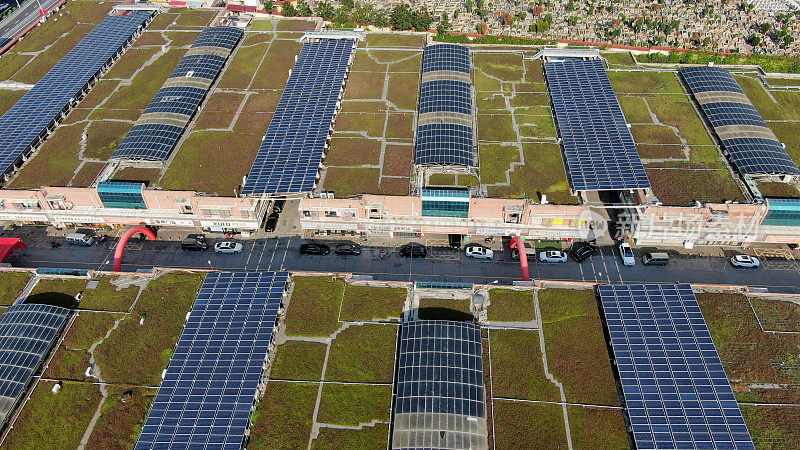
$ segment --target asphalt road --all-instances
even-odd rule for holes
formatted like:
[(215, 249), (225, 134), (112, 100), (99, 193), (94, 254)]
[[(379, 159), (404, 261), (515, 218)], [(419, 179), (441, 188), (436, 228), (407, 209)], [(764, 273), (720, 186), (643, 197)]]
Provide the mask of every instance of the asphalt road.
[[(240, 255), (216, 254), (210, 249), (203, 252), (181, 251), (179, 242), (129, 240), (123, 260), (123, 271), (149, 270), (154, 267), (194, 268), (235, 271), (283, 270), (325, 272), (348, 272), (360, 275), (369, 275), (380, 280), (415, 281), (435, 281), (509, 284), (522, 278), (519, 262), (511, 259), (508, 251), (498, 252), (493, 261), (482, 261), (466, 258), (462, 251), (433, 248), (426, 259), (413, 259), (398, 257), (397, 248), (388, 248), (390, 255), (381, 259), (380, 252), (387, 247), (365, 247), (360, 256), (302, 256), (296, 250), (304, 241), (299, 236), (244, 241), (244, 250)], [(726, 258), (676, 257), (666, 266), (643, 266), (637, 254), (637, 265), (630, 267), (623, 266), (614, 248), (602, 247), (599, 254), (582, 263), (544, 264), (531, 257), (530, 279), (603, 282), (682, 282), (711, 284), (744, 285), (766, 289), (771, 292), (800, 294), (800, 270), (734, 269)], [(51, 248), (49, 237), (35, 240), (27, 239), (28, 250), (18, 250), (6, 261), (17, 267), (36, 267), (112, 270), (115, 239), (89, 247), (71, 246), (63, 242), (59, 248)]]
[(41, 5), (41, 9), (50, 10), (59, 0), (25, 0), (24, 2), (20, 0), (20, 7), (7, 17), (0, 22), (0, 38), (13, 38), (28, 26), (40, 18), (39, 10)]

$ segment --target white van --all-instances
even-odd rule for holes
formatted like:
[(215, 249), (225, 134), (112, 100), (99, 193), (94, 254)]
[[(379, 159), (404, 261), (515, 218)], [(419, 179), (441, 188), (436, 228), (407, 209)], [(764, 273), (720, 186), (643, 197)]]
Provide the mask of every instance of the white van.
[(69, 244), (74, 245), (91, 246), (94, 242), (93, 236), (81, 233), (71, 233), (66, 235), (66, 240)]

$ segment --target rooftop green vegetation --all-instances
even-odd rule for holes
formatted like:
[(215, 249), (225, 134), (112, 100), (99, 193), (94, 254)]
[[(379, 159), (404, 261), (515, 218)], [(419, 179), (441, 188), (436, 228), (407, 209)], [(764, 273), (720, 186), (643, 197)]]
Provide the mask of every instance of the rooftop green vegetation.
[(800, 73), (800, 58), (788, 56), (784, 56), (749, 54), (729, 54), (725, 55), (716, 53), (693, 51), (673, 51), (666, 55), (662, 53), (650, 53), (637, 55), (636, 58), (638, 62), (653, 63), (698, 64), (705, 65), (712, 63), (719, 65), (758, 65), (766, 72)]
[(0, 305), (7, 306), (12, 304), (22, 292), (32, 276), (30, 272), (0, 272)]

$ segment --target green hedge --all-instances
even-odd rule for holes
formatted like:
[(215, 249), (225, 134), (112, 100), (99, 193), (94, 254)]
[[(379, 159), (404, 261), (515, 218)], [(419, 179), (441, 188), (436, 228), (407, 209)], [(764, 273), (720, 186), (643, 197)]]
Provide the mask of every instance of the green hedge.
[(509, 36), (499, 36), (489, 35), (481, 37), (477, 37), (471, 38), (466, 35), (438, 34), (433, 37), (435, 41), (454, 43), (473, 44), (491, 44), (514, 45), (553, 45), (558, 42), (555, 40), (549, 40), (530, 38), (525, 38)]
[(726, 55), (714, 53), (695, 51), (684, 52), (676, 51), (672, 51), (667, 55), (660, 53), (654, 53), (637, 55), (636, 58), (639, 62), (652, 63), (708, 64), (712, 62), (716, 64), (745, 65), (759, 65), (766, 72), (800, 73), (800, 58), (785, 56), (746, 54), (732, 54)]

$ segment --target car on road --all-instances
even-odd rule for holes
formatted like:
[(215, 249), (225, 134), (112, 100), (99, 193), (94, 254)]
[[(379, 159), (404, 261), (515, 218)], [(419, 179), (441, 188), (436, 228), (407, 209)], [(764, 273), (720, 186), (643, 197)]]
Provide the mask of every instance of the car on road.
[(285, 200), (275, 200), (273, 204), (272, 214), (279, 214), (281, 213), (283, 209), (285, 204)]
[(493, 259), (493, 250), (479, 244), (472, 243), (465, 246), (465, 253), (467, 257), (478, 259), (484, 259), (489, 260)]
[(181, 243), (181, 249), (189, 251), (204, 251), (209, 247), (204, 234), (189, 234)]
[(215, 244), (214, 247), (214, 251), (217, 253), (229, 253), (227, 254), (241, 253), (243, 249), (243, 244), (233, 241), (223, 241)]
[(546, 263), (563, 263), (567, 261), (567, 253), (562, 251), (554, 250), (546, 250), (539, 253), (539, 261)]
[(573, 259), (578, 262), (582, 262), (589, 258), (597, 253), (597, 247), (591, 244), (585, 243), (574, 247), (570, 253)]
[(299, 253), (303, 255), (328, 255), (330, 252), (330, 248), (328, 245), (319, 243), (308, 243), (302, 244), (299, 248)]
[(334, 251), (338, 255), (361, 255), (361, 245), (351, 242), (347, 241), (337, 244)]
[(625, 266), (631, 266), (635, 265), (635, 260), (633, 251), (631, 247), (628, 243), (621, 243), (618, 248), (620, 253), (621, 260)]
[(731, 257), (731, 263), (734, 267), (745, 268), (755, 268), (760, 266), (760, 262), (758, 258), (751, 256), (742, 254), (738, 254)]
[(266, 221), (265, 226), (265, 231), (268, 232), (274, 232), (278, 222), (279, 216), (278, 214), (274, 213), (270, 215), (269, 215)]
[(427, 253), (425, 246), (419, 243), (411, 242), (404, 245), (400, 247), (399, 253), (401, 257), (420, 258), (424, 258)]

